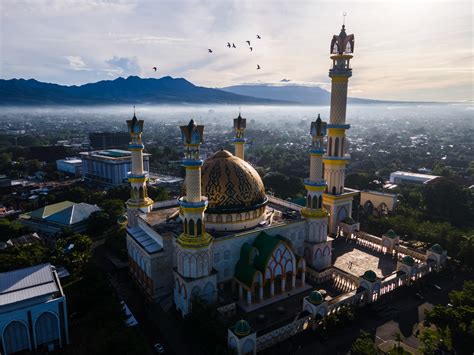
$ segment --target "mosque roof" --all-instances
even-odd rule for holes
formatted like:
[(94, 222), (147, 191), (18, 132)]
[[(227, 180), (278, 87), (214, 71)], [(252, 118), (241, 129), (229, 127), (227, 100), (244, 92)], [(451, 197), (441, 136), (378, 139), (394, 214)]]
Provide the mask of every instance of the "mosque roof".
[(322, 295), (319, 291), (315, 290), (314, 291), (313, 290), (309, 296), (308, 300), (313, 304), (317, 305), (321, 304), (324, 300), (323, 296)]
[(391, 229), (387, 231), (384, 235), (390, 238), (395, 238), (399, 235), (392, 229)]
[(233, 327), (233, 330), (236, 335), (240, 336), (240, 337), (249, 335), (251, 331), (251, 328), (248, 322), (244, 320), (238, 320)]
[(225, 150), (220, 150), (205, 161), (202, 170), (202, 193), (208, 197), (208, 213), (231, 213), (247, 211), (256, 209), (266, 204), (267, 200), (264, 185), (257, 171), (248, 163)]
[(246, 286), (251, 287), (256, 273), (261, 272), (263, 275), (269, 259), (273, 252), (280, 242), (288, 242), (285, 238), (279, 235), (275, 236), (269, 235), (262, 231), (256, 238), (252, 244), (244, 243), (241, 249), (240, 258), (236, 265), (234, 276)]
[(373, 282), (377, 280), (377, 276), (375, 272), (371, 270), (367, 270), (362, 277), (371, 282)]
[(435, 244), (429, 249), (432, 251), (438, 254), (442, 254), (443, 253), (443, 249), (439, 244)]
[(413, 266), (415, 264), (415, 260), (410, 256), (407, 255), (403, 257), (401, 261), (405, 264), (409, 266)]

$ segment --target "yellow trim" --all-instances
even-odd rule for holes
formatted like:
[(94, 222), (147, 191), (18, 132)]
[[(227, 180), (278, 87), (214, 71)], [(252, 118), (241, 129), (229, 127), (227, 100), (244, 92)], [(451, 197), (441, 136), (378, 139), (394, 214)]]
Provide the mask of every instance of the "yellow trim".
[(244, 142), (233, 142), (234, 145), (243, 145), (246, 143)]
[(348, 77), (346, 76), (338, 76), (332, 75), (334, 76), (331, 76), (333, 84), (334, 83), (347, 83), (348, 81)]
[(348, 200), (352, 200), (353, 195), (332, 195), (325, 193), (323, 195), (323, 203), (327, 201), (331, 202), (343, 200), (347, 199)]
[(328, 214), (326, 210), (322, 209), (318, 209), (316, 210), (305, 207), (301, 210), (301, 213), (304, 217), (309, 218), (324, 218), (328, 216)]
[(206, 211), (204, 210), (208, 207), (207, 206), (199, 207), (185, 207), (181, 206), (182, 211), (192, 213), (196, 213)]
[(321, 156), (325, 153), (310, 153), (310, 156)]
[(343, 166), (347, 164), (348, 162), (348, 160), (342, 159), (324, 159), (324, 164), (327, 165), (336, 165)]
[(188, 170), (197, 170), (201, 168), (201, 166), (185, 166), (185, 169)]
[(131, 183), (140, 183), (145, 182), (149, 180), (147, 177), (143, 177), (145, 178), (128, 178), (128, 181)]
[(334, 54), (336, 55), (331, 55), (330, 58), (333, 59), (341, 59), (341, 58), (345, 59), (349, 59), (353, 58), (353, 55), (349, 54)]
[(319, 186), (305, 185), (306, 190), (311, 191), (324, 191), (326, 187), (327, 186)]
[(137, 208), (142, 208), (147, 207), (153, 204), (154, 202), (153, 200), (147, 197), (137, 203), (135, 203), (130, 200), (129, 200), (126, 202), (127, 206)]
[(143, 151), (143, 148), (130, 148), (127, 150), (134, 152), (135, 151), (139, 151), (137, 152)]
[(188, 248), (195, 249), (207, 247), (213, 240), (214, 239), (209, 233), (205, 232), (204, 234), (198, 237), (192, 236), (188, 234), (183, 233), (177, 237), (177, 243), (184, 248)]
[(345, 135), (345, 128), (328, 128), (328, 136), (337, 135), (335, 136)]

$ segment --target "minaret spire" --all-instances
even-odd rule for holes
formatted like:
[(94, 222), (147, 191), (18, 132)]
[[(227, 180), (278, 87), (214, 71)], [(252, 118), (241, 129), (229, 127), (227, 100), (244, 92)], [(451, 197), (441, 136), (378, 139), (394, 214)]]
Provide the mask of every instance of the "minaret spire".
[(235, 156), (243, 160), (244, 160), (244, 148), (246, 141), (244, 137), (244, 132), (246, 128), (246, 119), (241, 117), (240, 106), (239, 109), (239, 113), (238, 117), (233, 120), (234, 124), (235, 137), (233, 141), (235, 148)]
[(331, 91), (330, 121), (328, 127), (328, 136), (327, 151), (324, 157), (325, 177), (327, 184), (326, 192), (323, 196), (323, 202), (330, 214), (329, 231), (333, 234), (337, 233), (337, 226), (339, 221), (351, 216), (352, 208), (352, 199), (354, 194), (346, 191), (344, 187), (345, 173), (345, 166), (349, 161), (350, 157), (346, 150), (348, 145), (345, 134), (345, 131), (351, 127), (346, 122), (347, 92), (349, 78), (352, 76), (352, 70), (350, 66), (350, 60), (352, 59), (354, 50), (354, 34), (347, 35), (345, 29), (344, 21), (339, 35), (334, 35), (331, 42), (331, 50), (332, 67), (329, 71), (329, 76), (332, 80)]
[(204, 212), (208, 204), (207, 197), (201, 195), (201, 169), (203, 162), (200, 157), (200, 147), (203, 141), (204, 126), (196, 124), (194, 120), (190, 120), (187, 125), (180, 126), (184, 148), (184, 158), (182, 164), (186, 170), (185, 186), (187, 194), (179, 199), (181, 218), (183, 222), (183, 233), (178, 236), (176, 243), (176, 258), (177, 268), (175, 272), (175, 277), (178, 283), (174, 288), (175, 303), (184, 315), (190, 312), (190, 298), (182, 289), (192, 290), (196, 283), (205, 282), (211, 282), (215, 295), (216, 275), (211, 273), (212, 269), (212, 263), (211, 254), (213, 238), (205, 229), (205, 216)]
[(311, 123), (310, 132), (312, 138), (312, 142), (310, 152), (310, 177), (304, 180), (305, 187), (307, 191), (306, 205), (301, 212), (305, 218), (308, 226), (305, 241), (306, 250), (305, 254), (307, 263), (316, 269), (321, 270), (331, 266), (331, 247), (332, 239), (328, 237), (327, 231), (328, 219), (328, 215), (326, 211), (323, 207), (323, 193), (326, 188), (326, 182), (323, 177), (323, 171), (324, 137), (326, 133), (326, 122), (323, 122), (319, 114), (317, 119)]
[(148, 196), (147, 191), (147, 184), (148, 178), (147, 174), (144, 170), (143, 161), (143, 152), (144, 146), (142, 142), (143, 120), (137, 120), (134, 108), (134, 114), (132, 119), (127, 121), (128, 130), (130, 135), (130, 142), (128, 147), (131, 152), (132, 158), (131, 171), (128, 180), (130, 182), (131, 192), (131, 196), (127, 203), (128, 225), (130, 227), (135, 227), (138, 225), (138, 221), (137, 217), (139, 209), (149, 211), (153, 202)]

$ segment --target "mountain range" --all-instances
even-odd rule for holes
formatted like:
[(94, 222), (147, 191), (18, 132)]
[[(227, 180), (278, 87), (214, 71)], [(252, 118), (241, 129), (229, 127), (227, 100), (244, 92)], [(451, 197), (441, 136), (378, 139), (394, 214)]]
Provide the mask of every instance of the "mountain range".
[[(250, 104), (273, 105), (293, 104), (316, 105), (329, 105), (330, 99), (330, 93), (322, 88), (314, 86), (305, 86), (285, 83), (285, 85), (260, 84), (231, 86), (223, 88), (209, 88), (197, 86), (182, 78), (163, 77), (158, 79), (130, 76), (126, 78), (120, 77), (114, 80), (108, 80), (76, 86), (67, 86), (42, 82), (32, 79), (27, 80), (23, 79), (0, 80), (0, 105), (100, 105), (123, 104), (174, 104), (189, 103), (199, 104), (203, 103), (224, 104)], [(350, 98), (348, 102), (359, 103), (375, 103), (380, 101)]]

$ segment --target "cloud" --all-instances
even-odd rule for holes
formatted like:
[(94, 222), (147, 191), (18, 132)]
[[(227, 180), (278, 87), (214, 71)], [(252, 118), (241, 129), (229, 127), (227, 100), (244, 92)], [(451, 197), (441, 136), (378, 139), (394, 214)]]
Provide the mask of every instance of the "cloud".
[(63, 57), (69, 62), (69, 68), (76, 71), (90, 71), (91, 69), (87, 67), (87, 66), (84, 61), (80, 56), (67, 56)]
[(106, 63), (110, 67), (104, 70), (110, 74), (108, 75), (136, 75), (140, 73), (140, 67), (136, 57), (122, 57), (115, 56), (107, 61), (106, 59)]

